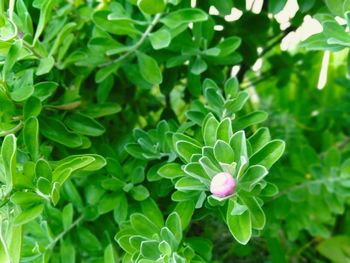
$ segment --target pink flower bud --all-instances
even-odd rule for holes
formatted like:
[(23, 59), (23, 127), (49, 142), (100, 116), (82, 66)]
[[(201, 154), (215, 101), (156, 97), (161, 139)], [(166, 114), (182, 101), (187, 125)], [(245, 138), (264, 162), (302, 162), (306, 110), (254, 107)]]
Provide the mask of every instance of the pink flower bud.
[(225, 197), (230, 195), (234, 193), (235, 189), (235, 181), (233, 177), (230, 173), (224, 172), (216, 174), (213, 178), (212, 178), (210, 186), (210, 190), (213, 195), (220, 197)]

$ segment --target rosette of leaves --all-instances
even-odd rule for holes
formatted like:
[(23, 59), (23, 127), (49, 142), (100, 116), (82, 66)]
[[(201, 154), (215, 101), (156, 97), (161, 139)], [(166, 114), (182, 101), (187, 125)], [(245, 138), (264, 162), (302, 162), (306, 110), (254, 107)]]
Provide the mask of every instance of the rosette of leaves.
[(153, 200), (149, 198), (141, 203), (142, 213), (133, 213), (130, 217), (130, 221), (121, 225), (120, 230), (115, 237), (118, 243), (126, 253), (123, 258), (123, 262), (137, 262), (141, 263), (154, 262), (208, 262), (211, 257), (211, 244), (205, 239), (184, 238), (183, 232), (187, 227), (190, 221), (194, 207), (192, 201), (180, 203), (176, 206), (172, 213), (169, 214), (164, 223), (163, 215)]
[[(158, 174), (165, 178), (171, 179), (176, 190), (171, 197), (175, 201), (196, 200), (196, 209), (202, 208), (207, 199), (207, 208), (217, 207), (225, 215), (224, 219), (235, 239), (242, 244), (246, 244), (252, 236), (252, 230), (263, 230), (265, 223), (265, 215), (262, 207), (263, 203), (260, 196), (270, 196), (277, 193), (276, 186), (265, 181), (268, 170), (282, 156), (285, 146), (282, 140), (271, 140), (268, 128), (259, 128), (247, 136), (244, 129), (263, 120), (266, 116), (258, 112), (251, 113), (240, 116), (239, 112), (247, 98), (248, 93), (238, 90), (234, 80), (229, 80), (226, 84), (226, 99), (222, 94), (221, 90), (214, 85), (204, 85), (204, 94), (209, 102), (203, 111), (196, 114), (195, 122), (199, 123), (200, 113), (211, 111), (204, 118), (197, 129), (191, 128), (196, 131), (196, 136), (190, 136), (184, 133), (177, 132), (172, 135), (174, 149), (181, 162), (168, 162), (158, 170)], [(222, 198), (209, 193), (211, 179), (220, 172), (226, 172), (232, 175), (236, 183), (236, 190), (232, 195)]]

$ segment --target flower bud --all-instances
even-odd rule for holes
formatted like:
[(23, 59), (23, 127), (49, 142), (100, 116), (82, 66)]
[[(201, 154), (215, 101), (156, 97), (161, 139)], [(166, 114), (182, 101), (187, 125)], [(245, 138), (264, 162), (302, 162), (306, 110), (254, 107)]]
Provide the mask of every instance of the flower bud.
[(225, 197), (230, 195), (234, 193), (235, 189), (235, 181), (233, 177), (230, 173), (224, 172), (216, 174), (213, 178), (212, 178), (210, 186), (210, 190), (213, 195), (220, 197)]

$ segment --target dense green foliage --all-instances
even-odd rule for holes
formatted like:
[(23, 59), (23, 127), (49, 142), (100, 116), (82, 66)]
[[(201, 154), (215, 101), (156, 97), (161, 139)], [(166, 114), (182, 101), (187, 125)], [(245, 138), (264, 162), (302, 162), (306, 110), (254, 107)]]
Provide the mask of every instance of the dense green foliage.
[[(251, 1), (127, 0), (10, 0), (0, 1), (0, 262), (105, 262), (185, 262), (350, 262), (350, 78), (350, 33), (350, 1), (346, 0), (285, 0), (263, 1), (261, 11), (252, 11)], [(308, 38), (296, 48), (282, 51), (280, 45), (289, 33), (298, 30), (307, 16), (317, 18), (324, 30)], [(235, 183), (234, 194), (219, 197), (211, 192), (212, 177), (224, 172), (233, 176)], [(275, 18), (288, 2), (298, 2), (299, 9), (290, 19), (287, 28), (281, 27)], [(242, 11), (238, 19), (227, 19), (232, 10)], [(326, 68), (325, 85), (319, 86), (319, 79)], [(258, 60), (262, 67), (254, 69)]]

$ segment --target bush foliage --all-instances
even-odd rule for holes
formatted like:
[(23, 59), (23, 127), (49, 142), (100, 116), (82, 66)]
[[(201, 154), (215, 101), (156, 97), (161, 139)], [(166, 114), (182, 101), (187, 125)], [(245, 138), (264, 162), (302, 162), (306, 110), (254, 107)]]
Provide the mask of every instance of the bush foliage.
[[(29, 262), (141, 262), (277, 262), (350, 262), (350, 149), (349, 145), (350, 109), (350, 71), (348, 49), (350, 45), (350, 1), (336, 0), (260, 1), (261, 9), (256, 11), (259, 1), (119, 0), (10, 0), (1, 2), (0, 9), (0, 262), (8, 263)], [(282, 50), (280, 44), (298, 31), (311, 16), (324, 28), (293, 48)], [(219, 174), (233, 177), (228, 194), (218, 195), (213, 190), (215, 180), (220, 184)], [(298, 8), (285, 24), (278, 23), (278, 14), (294, 2)]]

